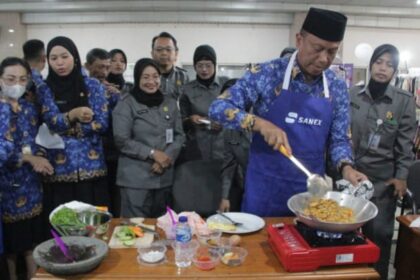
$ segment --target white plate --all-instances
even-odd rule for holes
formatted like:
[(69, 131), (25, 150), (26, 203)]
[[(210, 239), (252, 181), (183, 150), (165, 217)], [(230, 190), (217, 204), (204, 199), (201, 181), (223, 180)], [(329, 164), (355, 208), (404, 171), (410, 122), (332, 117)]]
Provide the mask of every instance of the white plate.
[[(265, 221), (260, 217), (252, 214), (239, 212), (226, 212), (224, 214), (236, 222), (242, 223), (242, 226), (237, 226), (235, 231), (223, 230), (221, 232), (227, 233), (240, 234), (249, 233), (257, 231), (261, 229), (265, 226)], [(218, 214), (215, 214), (206, 219), (207, 223), (212, 222), (230, 224), (230, 222), (225, 218)]]

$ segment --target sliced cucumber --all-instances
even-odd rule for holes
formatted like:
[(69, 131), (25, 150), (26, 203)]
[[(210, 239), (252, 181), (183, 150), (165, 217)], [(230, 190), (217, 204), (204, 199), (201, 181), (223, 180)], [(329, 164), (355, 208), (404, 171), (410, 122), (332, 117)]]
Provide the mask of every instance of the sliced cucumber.
[(128, 240), (124, 240), (123, 243), (124, 246), (133, 246), (136, 242), (136, 240), (135, 239), (132, 239)]
[(126, 235), (118, 237), (120, 239), (118, 240), (125, 241), (132, 240), (133, 238), (133, 237), (129, 235)]

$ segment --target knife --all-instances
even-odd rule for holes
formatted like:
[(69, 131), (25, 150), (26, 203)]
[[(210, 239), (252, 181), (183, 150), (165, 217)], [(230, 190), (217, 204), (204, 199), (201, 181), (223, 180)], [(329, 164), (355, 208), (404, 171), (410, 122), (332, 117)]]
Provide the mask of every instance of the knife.
[(134, 223), (127, 221), (123, 221), (119, 224), (129, 226), (136, 226), (142, 229), (143, 231), (155, 234), (159, 235), (157, 234), (159, 233), (155, 230), (153, 230), (143, 225)]

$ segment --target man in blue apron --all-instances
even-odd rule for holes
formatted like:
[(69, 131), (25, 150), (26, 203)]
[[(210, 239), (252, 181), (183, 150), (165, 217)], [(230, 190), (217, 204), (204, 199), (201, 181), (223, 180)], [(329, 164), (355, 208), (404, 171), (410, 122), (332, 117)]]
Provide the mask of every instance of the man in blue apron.
[[(246, 179), (245, 192), (242, 205), (242, 211), (256, 214), (260, 216), (283, 216), (291, 214), (287, 206), (287, 200), (294, 194), (306, 191), (306, 176), (278, 151), (282, 144), (311, 171), (318, 174), (324, 174), (326, 148), (328, 147), (332, 162), (345, 178), (355, 185), (367, 177), (352, 168), (353, 163), (350, 142), (347, 133), (349, 125), (349, 99), (346, 84), (328, 69), (334, 59), (343, 38), (347, 19), (344, 15), (333, 11), (310, 8), (301, 30), (296, 36), (297, 51), (289, 58), (281, 58), (253, 66), (232, 88), (212, 104), (209, 112), (210, 118), (231, 129), (247, 128), (255, 132), (252, 142)], [(244, 108), (254, 107), (253, 114), (247, 113)]]

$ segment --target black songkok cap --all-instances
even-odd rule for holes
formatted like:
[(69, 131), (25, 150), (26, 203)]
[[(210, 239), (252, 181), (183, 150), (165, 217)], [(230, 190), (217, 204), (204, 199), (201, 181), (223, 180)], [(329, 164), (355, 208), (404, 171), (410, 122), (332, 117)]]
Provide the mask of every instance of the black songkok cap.
[(347, 17), (340, 13), (334, 11), (316, 8), (311, 7), (309, 10), (302, 27), (302, 29), (315, 36), (327, 41), (336, 42), (342, 41), (345, 31), (347, 21)]

